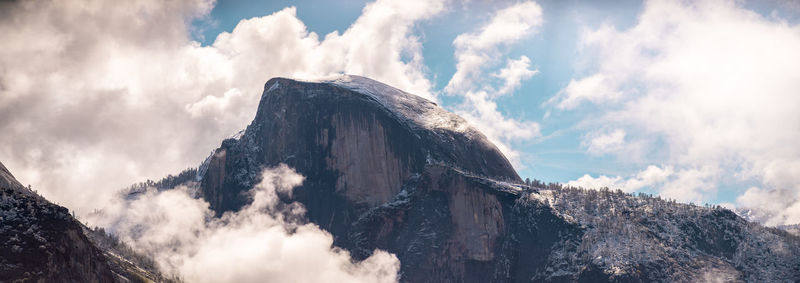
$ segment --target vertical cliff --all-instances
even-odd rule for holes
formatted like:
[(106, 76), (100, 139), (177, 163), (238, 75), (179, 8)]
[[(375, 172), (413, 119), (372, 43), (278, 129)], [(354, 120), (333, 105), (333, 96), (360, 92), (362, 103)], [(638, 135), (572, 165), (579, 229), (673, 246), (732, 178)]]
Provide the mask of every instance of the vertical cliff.
[[(430, 263), (446, 278), (463, 278), (472, 265), (489, 266), (495, 259), (498, 240), (505, 232), (503, 206), (497, 196), (482, 184), (468, 181), (464, 174), (517, 182), (521, 181), (510, 163), (480, 132), (468, 126), (463, 119), (442, 109), (432, 102), (362, 77), (344, 76), (329, 81), (307, 82), (276, 78), (267, 82), (255, 120), (240, 138), (226, 140), (208, 162), (201, 187), (204, 196), (218, 213), (237, 209), (247, 202), (244, 192), (257, 182), (255, 173), (260, 168), (285, 163), (307, 177), (302, 187), (295, 189), (292, 199), (305, 204), (308, 218), (333, 234), (337, 245), (356, 251), (356, 256), (365, 256), (376, 247), (394, 252), (411, 249), (418, 251), (407, 255)], [(426, 225), (437, 223), (429, 227), (436, 235), (413, 242), (391, 242), (383, 238), (400, 233), (416, 234), (417, 226), (408, 226), (416, 221)], [(418, 196), (419, 202), (410, 202), (389, 219), (372, 216), (400, 198)], [(418, 270), (404, 267), (404, 272), (410, 276)], [(378, 233), (378, 239), (369, 238), (370, 233)], [(377, 241), (384, 241), (386, 245), (371, 245)], [(373, 225), (383, 226), (372, 232)], [(362, 229), (352, 229), (360, 225), (367, 225)]]

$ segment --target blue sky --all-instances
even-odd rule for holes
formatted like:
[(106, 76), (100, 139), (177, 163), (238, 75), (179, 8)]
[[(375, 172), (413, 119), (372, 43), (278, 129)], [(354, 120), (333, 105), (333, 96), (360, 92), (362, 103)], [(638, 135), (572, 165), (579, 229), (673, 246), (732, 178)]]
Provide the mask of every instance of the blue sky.
[[(497, 144), (524, 177), (585, 187), (608, 186), (630, 192), (654, 193), (684, 202), (711, 203), (759, 210), (766, 224), (800, 223), (800, 141), (800, 73), (800, 3), (788, 0), (515, 1), (380, 0), (374, 1), (244, 1), (180, 0), (168, 2), (127, 1), (121, 4), (98, 1), (66, 6), (47, 2), (7, 3), (11, 16), (0, 19), (0, 29), (8, 39), (0, 43), (0, 118), (0, 130), (10, 134), (0, 137), (0, 159), (20, 179), (37, 187), (49, 198), (85, 213), (122, 186), (196, 166), (221, 140), (243, 128), (251, 120), (264, 82), (275, 75), (305, 79), (345, 73), (367, 76), (434, 100), (465, 118)], [(91, 194), (82, 193), (86, 187), (98, 189)]]

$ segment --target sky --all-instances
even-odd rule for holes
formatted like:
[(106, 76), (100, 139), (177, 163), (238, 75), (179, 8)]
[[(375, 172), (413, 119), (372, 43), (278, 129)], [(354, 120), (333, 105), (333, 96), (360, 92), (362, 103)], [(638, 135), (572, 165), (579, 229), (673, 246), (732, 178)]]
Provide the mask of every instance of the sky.
[(275, 76), (309, 79), (342, 73), (366, 76), (430, 99), (460, 115), (487, 135), (512, 162), (522, 177), (591, 188), (608, 187), (659, 195), (680, 201), (752, 208), (767, 225), (800, 223), (800, 103), (800, 3), (793, 1), (668, 1), (446, 1), (275, 1), (145, 0), (120, 2), (86, 0), (50, 1), (0, 1), (0, 159), (23, 184), (30, 184), (49, 199), (85, 214), (111, 199), (116, 191), (132, 183), (165, 176), (199, 164), (225, 138), (244, 128), (253, 118), (264, 82)]

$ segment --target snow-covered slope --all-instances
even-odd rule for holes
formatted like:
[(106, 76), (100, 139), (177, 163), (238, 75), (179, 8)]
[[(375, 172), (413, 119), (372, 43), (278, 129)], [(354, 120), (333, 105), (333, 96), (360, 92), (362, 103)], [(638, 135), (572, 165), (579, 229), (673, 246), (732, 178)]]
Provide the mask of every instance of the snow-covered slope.
[(678, 203), (647, 195), (635, 196), (618, 191), (577, 189), (551, 185), (550, 189), (532, 188), (521, 195), (519, 202), (529, 205), (545, 205), (554, 211), (558, 216), (579, 227), (582, 232), (580, 236), (564, 242), (564, 246), (572, 246), (572, 250), (553, 254), (549, 264), (556, 266), (561, 262), (582, 263), (575, 265), (563, 265), (554, 269), (553, 275), (575, 273), (580, 266), (595, 268), (613, 279), (624, 279), (704, 282), (718, 280), (725, 282), (745, 281), (750, 282), (795, 282), (800, 279), (800, 238), (775, 228), (768, 228), (741, 218), (728, 209), (716, 206), (700, 206)]
[[(89, 238), (85, 233), (90, 231), (71, 216), (67, 209), (52, 203), (20, 184), (0, 162), (0, 282), (147, 282), (161, 279), (157, 273), (145, 272), (129, 261), (118, 256), (111, 257), (107, 249), (98, 248), (97, 240), (105, 239), (105, 234), (94, 234)], [(120, 262), (128, 262), (126, 269), (120, 266)]]
[(73, 219), (66, 208), (51, 203), (18, 183), (7, 169), (0, 162), (0, 282), (113, 282), (115, 278), (99, 250), (90, 243), (82, 232), (80, 223)]
[(319, 80), (315, 82), (330, 84), (347, 89), (369, 96), (392, 113), (399, 119), (406, 122), (411, 127), (423, 127), (430, 130), (444, 129), (452, 131), (467, 133), (469, 135), (482, 135), (480, 132), (473, 128), (462, 118), (441, 108), (437, 104), (419, 96), (411, 94), (374, 80), (360, 76), (350, 75), (340, 75), (333, 77)]

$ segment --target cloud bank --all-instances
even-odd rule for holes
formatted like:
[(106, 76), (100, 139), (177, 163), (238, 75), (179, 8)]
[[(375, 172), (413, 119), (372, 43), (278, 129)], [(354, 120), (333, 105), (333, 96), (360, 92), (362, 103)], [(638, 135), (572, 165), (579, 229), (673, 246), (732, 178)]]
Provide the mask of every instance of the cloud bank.
[(354, 262), (347, 251), (332, 246), (333, 240), (332, 236), (315, 225), (304, 223), (304, 207), (298, 203), (282, 203), (277, 194), (291, 194), (293, 188), (301, 184), (304, 178), (285, 165), (263, 170), (261, 182), (248, 192), (252, 202), (237, 212), (229, 212), (218, 218), (214, 218), (207, 202), (192, 197), (192, 191), (185, 186), (159, 192), (152, 188), (132, 199), (117, 199), (98, 214), (93, 214), (90, 220), (93, 224), (106, 227), (135, 249), (152, 256), (163, 272), (178, 276), (188, 282), (396, 282), (400, 264), (395, 255), (377, 249), (369, 258), (359, 262)]
[(264, 82), (276, 76), (310, 79), (344, 72), (371, 77), (407, 91), (434, 99), (422, 62), (420, 39), (414, 33), (416, 24), (443, 11), (443, 1), (377, 1), (366, 5), (361, 16), (346, 30), (321, 36), (309, 31), (292, 6), (266, 16), (243, 20), (229, 33), (221, 33), (210, 46), (203, 46), (191, 39), (191, 21), (205, 18), (215, 3), (210, 0), (153, 1), (149, 0), (117, 2), (94, 0), (42, 1), (0, 2), (0, 32), (4, 37), (0, 44), (0, 158), (20, 179), (31, 184), (48, 198), (85, 214), (125, 185), (197, 165), (221, 140), (245, 127), (254, 116)]
[[(797, 222), (800, 199), (800, 147), (795, 146), (800, 140), (800, 115), (798, 111), (800, 82), (800, 27), (775, 18), (767, 18), (745, 9), (736, 1), (656, 1), (646, 2), (636, 24), (629, 29), (621, 30), (609, 25), (589, 30), (582, 37), (582, 57), (587, 62), (592, 62), (583, 75), (571, 81), (551, 102), (559, 109), (568, 110), (591, 104), (609, 110), (599, 117), (594, 116), (584, 121), (583, 127), (592, 129), (583, 144), (591, 154), (613, 154), (623, 160), (628, 159), (665, 164), (661, 169), (672, 168), (668, 178), (655, 186), (662, 195), (684, 201), (706, 201), (714, 197), (722, 183), (757, 182), (758, 186), (748, 190), (737, 199), (740, 206), (763, 205), (767, 202), (777, 217), (769, 221), (770, 225)], [(639, 177), (583, 176), (583, 182), (614, 183), (626, 188), (626, 183)]]

